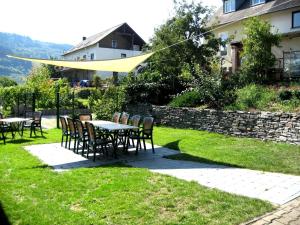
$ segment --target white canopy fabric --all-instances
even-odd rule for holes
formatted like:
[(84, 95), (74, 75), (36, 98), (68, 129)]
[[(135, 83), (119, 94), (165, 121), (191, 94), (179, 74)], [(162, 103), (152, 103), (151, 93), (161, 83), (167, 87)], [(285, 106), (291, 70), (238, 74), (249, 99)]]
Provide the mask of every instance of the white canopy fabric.
[(8, 55), (7, 57), (23, 60), (51, 65), (70, 68), (79, 69), (89, 70), (102, 71), (125, 72), (130, 72), (154, 54), (154, 52), (149, 52), (151, 53), (144, 54), (137, 56), (119, 59), (106, 60), (84, 61), (75, 61), (55, 60), (43, 59), (31, 58), (15, 56)]

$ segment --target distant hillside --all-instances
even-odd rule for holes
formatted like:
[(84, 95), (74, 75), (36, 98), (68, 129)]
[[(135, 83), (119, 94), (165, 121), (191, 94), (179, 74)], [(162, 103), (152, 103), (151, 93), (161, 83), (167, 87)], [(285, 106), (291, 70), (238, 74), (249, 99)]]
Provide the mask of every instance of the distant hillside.
[(27, 76), (32, 66), (33, 65), (29, 62), (22, 61), (9, 58), (6, 57), (7, 54), (11, 54), (20, 56), (41, 58), (60, 57), (61, 54), (72, 47), (71, 45), (63, 44), (57, 44), (33, 40), (28, 37), (15, 34), (5, 33), (0, 33), (0, 76), (9, 76), (19, 81), (22, 77)]

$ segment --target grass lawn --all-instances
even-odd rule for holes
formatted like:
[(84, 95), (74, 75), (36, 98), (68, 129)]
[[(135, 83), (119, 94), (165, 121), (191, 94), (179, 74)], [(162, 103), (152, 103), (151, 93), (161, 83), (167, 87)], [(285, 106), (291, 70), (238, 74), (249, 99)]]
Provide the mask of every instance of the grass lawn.
[(210, 163), (217, 163), (234, 166), (247, 168), (251, 169), (300, 175), (300, 147), (298, 146), (280, 143), (269, 142), (246, 138), (237, 138), (219, 134), (211, 133), (204, 131), (200, 131), (184, 129), (178, 129), (163, 127), (155, 127), (154, 134), (154, 140), (155, 144), (167, 147), (173, 149), (180, 150), (180, 154), (174, 156), (170, 156), (171, 159), (196, 161)]
[[(95, 168), (84, 168), (62, 173), (57, 173), (53, 171), (23, 149), (22, 146), (31, 144), (59, 142), (60, 136), (60, 130), (51, 130), (46, 132), (46, 138), (26, 138), (22, 141), (18, 140), (14, 142), (8, 141), (7, 145), (0, 144), (0, 214), (5, 214), (12, 224), (109, 224), (205, 224), (238, 224), (269, 211), (273, 208), (269, 203), (257, 200), (225, 193), (214, 189), (209, 189), (192, 182), (188, 182), (167, 176), (152, 173), (145, 169), (131, 168), (121, 164)], [(171, 138), (167, 128), (156, 128), (156, 143), (162, 142), (163, 138), (159, 139), (158, 134), (166, 134), (166, 144), (177, 140)], [(175, 135), (180, 136), (179, 130), (175, 130)], [(182, 147), (186, 142), (179, 142)], [(28, 133), (24, 136), (29, 137)]]

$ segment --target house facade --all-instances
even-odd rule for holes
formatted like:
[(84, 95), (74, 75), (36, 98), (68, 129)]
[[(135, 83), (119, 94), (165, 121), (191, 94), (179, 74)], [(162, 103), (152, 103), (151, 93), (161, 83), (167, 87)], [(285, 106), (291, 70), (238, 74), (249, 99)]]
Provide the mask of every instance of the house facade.
[[(69, 60), (82, 61), (91, 60), (89, 61), (98, 60), (117, 59), (136, 56), (142, 54), (142, 49), (145, 44), (145, 42), (127, 23), (123, 23), (94, 35), (90, 37), (83, 37), (82, 41), (77, 45), (62, 55), (63, 60)], [(64, 68), (61, 72), (61, 76), (66, 77), (72, 82), (77, 82), (81, 80), (91, 80), (95, 74), (99, 75), (103, 77), (107, 77), (117, 75), (117, 73), (110, 71), (97, 71), (83, 70)]]
[(223, 0), (223, 7), (218, 10), (210, 22), (210, 26), (217, 26), (214, 30), (215, 35), (223, 40), (230, 39), (231, 42), (225, 47), (221, 47), (220, 54), (223, 59), (223, 67), (233, 72), (237, 71), (241, 63), (240, 53), (242, 49), (242, 39), (244, 38), (243, 29), (243, 24), (244, 20), (250, 17), (257, 16), (269, 22), (273, 27), (274, 32), (278, 31), (282, 36), (282, 41), (279, 47), (274, 47), (272, 50), (277, 59), (276, 68), (280, 69), (284, 77), (300, 77), (300, 0)]

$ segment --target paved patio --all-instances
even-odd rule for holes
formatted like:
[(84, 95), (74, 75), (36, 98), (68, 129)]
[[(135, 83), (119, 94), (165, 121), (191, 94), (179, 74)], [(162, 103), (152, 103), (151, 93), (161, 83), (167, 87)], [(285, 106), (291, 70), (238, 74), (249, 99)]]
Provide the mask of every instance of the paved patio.
[(216, 188), (223, 191), (231, 193), (269, 201), (274, 204), (278, 205), (282, 205), (300, 196), (300, 176), (287, 175), (283, 174), (257, 171), (245, 169), (235, 168), (214, 164), (207, 164), (194, 162), (171, 160), (163, 157), (169, 155), (178, 154), (178, 151), (156, 146), (156, 154), (152, 154), (150, 150), (140, 152), (138, 156), (134, 155), (133, 149), (131, 149), (128, 155), (121, 154), (119, 159), (99, 159), (94, 162), (81, 156), (76, 154), (71, 151), (61, 147), (60, 144), (48, 144), (44, 145), (25, 146), (25, 149), (58, 172), (62, 172), (67, 170), (85, 167), (94, 167), (117, 162), (121, 162), (134, 167), (143, 168), (147, 168), (151, 171), (172, 176), (189, 181), (195, 181), (202, 185), (212, 188)]
[(300, 223), (300, 198), (291, 201), (281, 206), (275, 211), (267, 214), (259, 218), (257, 218), (249, 222), (242, 224), (243, 225), (299, 225)]

